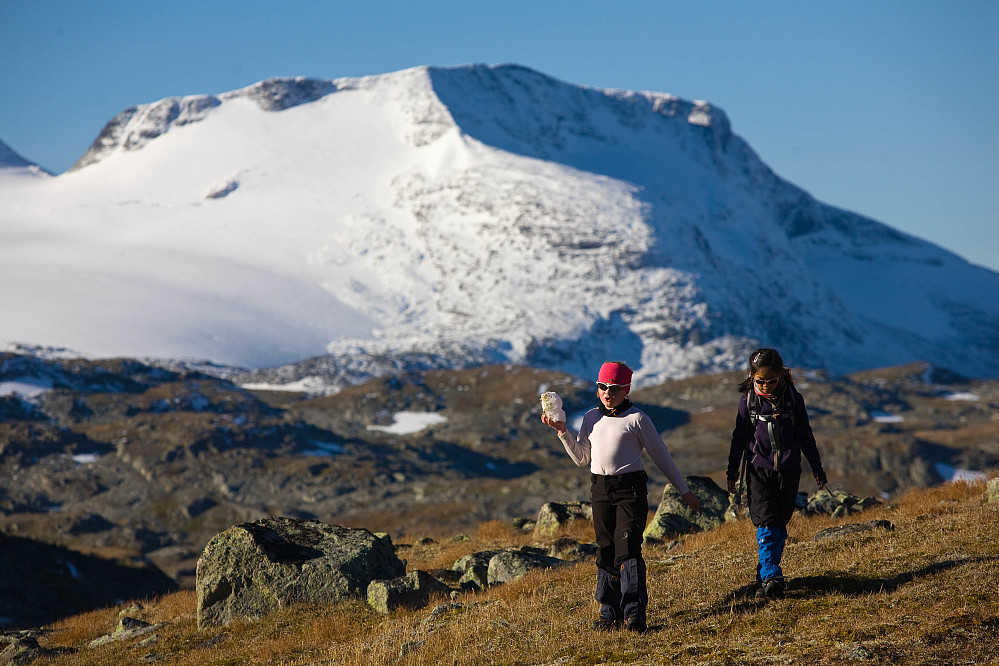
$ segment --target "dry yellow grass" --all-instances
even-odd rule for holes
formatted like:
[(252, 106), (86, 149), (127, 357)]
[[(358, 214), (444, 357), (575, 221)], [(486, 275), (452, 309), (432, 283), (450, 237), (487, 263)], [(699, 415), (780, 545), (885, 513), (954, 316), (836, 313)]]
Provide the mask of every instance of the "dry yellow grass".
[[(148, 622), (165, 622), (154, 634), (94, 649), (85, 647), (90, 640), (115, 628), (119, 609), (92, 612), (59, 622), (38, 640), (45, 647), (75, 648), (75, 653), (37, 660), (39, 664), (396, 664), (487, 664), (588, 665), (608, 663), (661, 664), (999, 664), (999, 504), (984, 502), (982, 485), (951, 484), (908, 494), (890, 504), (847, 519), (796, 517), (791, 524), (784, 569), (793, 582), (786, 599), (759, 604), (747, 593), (756, 557), (752, 526), (745, 520), (686, 538), (680, 546), (646, 548), (650, 586), (649, 633), (595, 633), (588, 628), (598, 608), (592, 598), (594, 570), (592, 563), (533, 573), (518, 581), (480, 593), (457, 596), (452, 605), (378, 615), (358, 601), (331, 606), (295, 605), (255, 622), (237, 622), (225, 628), (197, 631), (194, 615), (195, 595), (183, 592), (144, 602), (137, 615)], [(474, 550), (530, 542), (530, 535), (513, 532), (503, 524), (485, 523), (471, 541), (415, 546), (404, 554), (411, 568), (429, 569)], [(812, 536), (826, 526), (888, 519), (896, 530), (877, 529), (813, 542)]]

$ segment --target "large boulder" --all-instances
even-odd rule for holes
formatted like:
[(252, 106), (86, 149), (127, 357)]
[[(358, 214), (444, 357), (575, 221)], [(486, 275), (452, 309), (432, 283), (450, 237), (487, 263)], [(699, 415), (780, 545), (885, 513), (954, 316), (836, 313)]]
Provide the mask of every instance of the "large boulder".
[(512, 582), (526, 575), (532, 569), (548, 569), (568, 565), (566, 561), (547, 555), (544, 550), (525, 546), (519, 549), (504, 550), (492, 557), (489, 561), (487, 573), (489, 585)]
[(677, 536), (717, 528), (725, 521), (725, 514), (729, 506), (729, 494), (715, 483), (711, 478), (702, 476), (691, 476), (684, 479), (700, 503), (700, 511), (694, 511), (688, 507), (672, 483), (668, 483), (664, 488), (661, 500), (655, 515), (644, 531), (644, 539), (650, 543), (658, 543)]
[(227, 624), (235, 617), (257, 618), (296, 602), (330, 603), (365, 595), (372, 580), (396, 578), (405, 575), (405, 565), (395, 554), (391, 542), (377, 537), (366, 529), (352, 529), (318, 522), (279, 517), (269, 517), (253, 522), (237, 525), (217, 535), (209, 542), (198, 561), (196, 579), (198, 625), (202, 628)]
[(534, 534), (536, 538), (547, 538), (556, 536), (561, 527), (573, 521), (578, 520), (592, 521), (592, 507), (590, 502), (572, 501), (568, 502), (550, 502), (542, 505), (535, 523)]
[(367, 603), (375, 610), (383, 614), (400, 607), (415, 609), (426, 605), (433, 596), (446, 596), (450, 591), (449, 587), (427, 572), (415, 570), (405, 576), (389, 580), (376, 580), (371, 582), (367, 589)]

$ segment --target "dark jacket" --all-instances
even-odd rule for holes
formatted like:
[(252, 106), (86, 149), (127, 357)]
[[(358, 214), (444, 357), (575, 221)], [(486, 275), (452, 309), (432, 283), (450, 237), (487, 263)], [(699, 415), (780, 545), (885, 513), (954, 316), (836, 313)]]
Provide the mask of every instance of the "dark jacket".
[[(778, 405), (784, 404), (793, 405), (794, 418), (778, 419), (772, 423), (774, 433), (771, 439), (771, 424), (762, 419), (753, 427), (747, 404), (748, 393), (744, 393), (740, 399), (736, 424), (733, 431), (726, 478), (730, 480), (738, 480), (743, 452), (749, 447), (751, 464), (763, 469), (800, 469), (802, 453), (807, 460), (812, 471), (824, 485), (825, 477), (815, 439), (810, 426), (804, 400), (793, 385), (786, 384), (782, 390), (790, 392), (788, 396), (783, 396), (776, 401)], [(774, 406), (770, 401), (760, 398), (760, 414), (765, 417), (774, 414)], [(775, 467), (775, 453), (778, 460)]]

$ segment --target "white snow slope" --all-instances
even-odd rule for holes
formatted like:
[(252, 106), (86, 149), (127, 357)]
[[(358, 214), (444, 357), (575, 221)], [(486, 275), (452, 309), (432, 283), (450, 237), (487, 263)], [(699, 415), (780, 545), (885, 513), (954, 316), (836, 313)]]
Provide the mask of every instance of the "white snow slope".
[(256, 369), (329, 354), (351, 368), (343, 382), (377, 372), (364, 359), (407, 358), (452, 365), (492, 361), (520, 362), (587, 375), (609, 357), (632, 362), (642, 383), (741, 366), (753, 345), (777, 346), (792, 364), (840, 371), (922, 360), (975, 376), (999, 376), (999, 274), (969, 264), (952, 253), (861, 216), (824, 205), (769, 171), (716, 107), (667, 95), (576, 87), (515, 65), (413, 69), (356, 80), (274, 79), (223, 95), (174, 98), (129, 109), (111, 121), (73, 170), (56, 177), (0, 167), (0, 341), (69, 347), (87, 355), (204, 359)]

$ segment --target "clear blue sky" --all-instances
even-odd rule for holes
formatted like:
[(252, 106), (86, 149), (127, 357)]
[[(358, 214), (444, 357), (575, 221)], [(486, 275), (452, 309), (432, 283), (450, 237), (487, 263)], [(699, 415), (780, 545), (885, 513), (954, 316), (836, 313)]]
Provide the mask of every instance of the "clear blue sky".
[(57, 173), (66, 170), (87, 148), (108, 120), (126, 107), (171, 96), (229, 91), (272, 76), (342, 77), (383, 73), (420, 65), (519, 63), (574, 84), (667, 92), (689, 99), (705, 99), (727, 111), (734, 128), (777, 173), (825, 202), (864, 214), (952, 250), (970, 261), (999, 271), (999, 0), (882, 0), (673, 2), (666, 0), (612, 3), (605, 0), (406, 1), (184, 0), (0, 0), (0, 138), (22, 155)]

